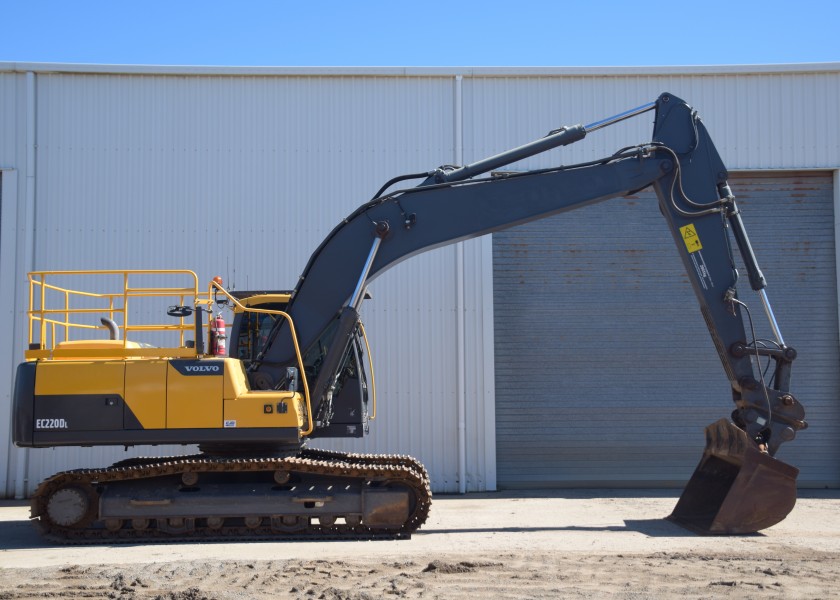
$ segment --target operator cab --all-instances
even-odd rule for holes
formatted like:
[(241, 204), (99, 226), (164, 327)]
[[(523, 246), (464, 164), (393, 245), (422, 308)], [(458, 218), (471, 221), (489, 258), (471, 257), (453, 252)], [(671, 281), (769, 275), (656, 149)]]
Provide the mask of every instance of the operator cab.
[[(369, 429), (369, 398), (373, 383), (368, 381), (365, 357), (366, 344), (361, 330), (358, 326), (352, 333), (340, 364), (329, 402), (319, 405), (316, 415), (319, 425), (310, 437), (362, 437)], [(256, 359), (266, 343), (280, 315), (246, 311), (234, 306), (234, 321), (230, 336), (231, 341), (230, 356), (241, 360), (246, 368)], [(304, 372), (310, 382), (315, 382), (320, 374), (324, 358), (336, 335), (338, 320), (329, 324), (312, 348), (302, 348)], [(251, 291), (231, 291), (231, 295), (244, 307), (252, 309), (287, 311), (292, 292), (282, 291), (255, 292)]]
[[(245, 366), (255, 359), (260, 349), (264, 346), (269, 334), (277, 320), (283, 318), (278, 315), (254, 312), (246, 312), (235, 306), (234, 311), (235, 315), (230, 337), (231, 341), (230, 356), (242, 360)], [(245, 291), (232, 291), (231, 293), (244, 307), (267, 310), (286, 311), (291, 295), (290, 291), (267, 291), (263, 292)]]

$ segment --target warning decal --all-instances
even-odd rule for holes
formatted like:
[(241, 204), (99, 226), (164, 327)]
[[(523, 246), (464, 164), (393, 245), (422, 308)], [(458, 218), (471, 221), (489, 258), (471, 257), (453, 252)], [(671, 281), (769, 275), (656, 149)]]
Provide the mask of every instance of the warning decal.
[(702, 245), (693, 224), (689, 224), (679, 228), (681, 235), (689, 253), (697, 252), (702, 249)]

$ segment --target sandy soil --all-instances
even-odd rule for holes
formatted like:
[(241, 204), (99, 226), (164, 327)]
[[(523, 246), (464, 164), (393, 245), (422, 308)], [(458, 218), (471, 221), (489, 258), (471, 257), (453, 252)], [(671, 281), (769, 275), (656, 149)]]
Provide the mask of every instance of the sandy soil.
[(726, 554), (689, 554), (660, 552), (651, 554), (607, 556), (601, 555), (559, 556), (555, 553), (538, 553), (527, 557), (502, 553), (417, 561), (306, 560), (258, 561), (184, 561), (143, 565), (71, 566), (38, 570), (8, 570), (0, 573), (0, 599), (46, 598), (94, 598), (175, 600), (304, 598), (310, 599), (441, 598), (711, 598), (824, 598), (833, 596), (840, 573), (838, 554), (813, 554), (775, 558)]
[(840, 492), (805, 492), (788, 520), (758, 535), (723, 537), (699, 537), (663, 520), (675, 503), (675, 491), (564, 491), (487, 494), (437, 498), (428, 524), (410, 540), (377, 542), (160, 544), (116, 546), (56, 547), (43, 542), (26, 521), (28, 510), (21, 503), (0, 503), (0, 600), (35, 598), (94, 598), (174, 600), (300, 598), (304, 599), (461, 598), (818, 598), (835, 597), (840, 576)]

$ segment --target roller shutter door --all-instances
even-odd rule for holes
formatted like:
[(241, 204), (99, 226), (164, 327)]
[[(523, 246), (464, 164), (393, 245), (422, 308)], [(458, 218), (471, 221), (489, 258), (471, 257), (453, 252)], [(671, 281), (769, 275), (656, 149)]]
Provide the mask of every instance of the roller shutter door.
[[(690, 477), (704, 446), (703, 426), (729, 414), (733, 408), (728, 384), (652, 190), (493, 234), (496, 397), (497, 476), (499, 487), (681, 485)], [(769, 173), (735, 175), (730, 181), (744, 213), (745, 223), (769, 286), (767, 290), (786, 342), (800, 352), (793, 369), (792, 391), (805, 406), (810, 427), (781, 449), (778, 457), (801, 468), (800, 486), (838, 486), (840, 482), (840, 370), (838, 366), (838, 321), (831, 173)], [(752, 293), (742, 267), (739, 294), (750, 305), (759, 338), (772, 338), (759, 298)]]

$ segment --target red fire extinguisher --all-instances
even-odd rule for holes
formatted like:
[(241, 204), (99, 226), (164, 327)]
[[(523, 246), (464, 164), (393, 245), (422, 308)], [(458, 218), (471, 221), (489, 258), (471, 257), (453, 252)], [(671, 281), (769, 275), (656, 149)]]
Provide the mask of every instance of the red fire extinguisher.
[(210, 346), (212, 354), (218, 356), (226, 356), (226, 325), (221, 313), (218, 313), (214, 319), (211, 319), (210, 326)]

